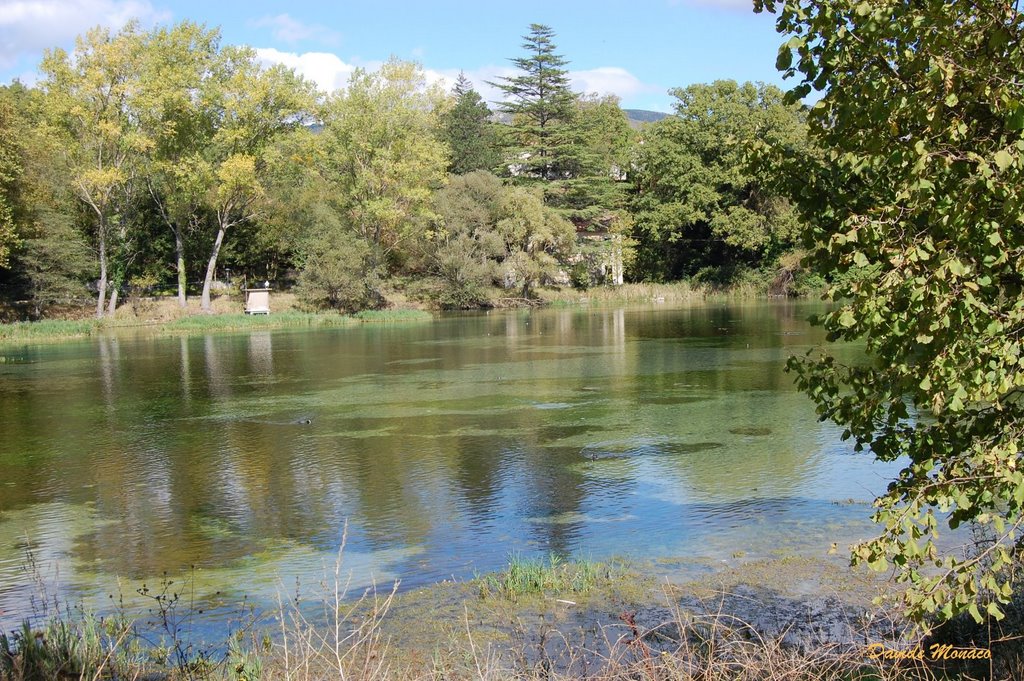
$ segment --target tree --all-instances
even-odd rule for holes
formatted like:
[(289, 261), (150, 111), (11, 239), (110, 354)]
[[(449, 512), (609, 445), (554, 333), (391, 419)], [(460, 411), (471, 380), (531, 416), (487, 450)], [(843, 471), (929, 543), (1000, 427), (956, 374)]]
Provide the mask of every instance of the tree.
[(253, 223), (262, 216), (267, 205), (264, 178), (266, 170), (265, 153), (275, 137), (302, 124), (313, 109), (314, 99), (311, 86), (292, 71), (278, 65), (265, 70), (257, 64), (254, 52), (247, 48), (228, 47), (223, 50), (222, 73), (216, 74), (210, 101), (215, 110), (217, 128), (196, 169), (196, 174), (205, 181), (204, 206), (213, 214), (216, 231), (206, 269), (201, 297), (201, 309), (208, 312), (211, 307), (211, 288), (220, 252), (228, 231), (239, 226)]
[(496, 167), (499, 162), (497, 134), (495, 130), (495, 124), (490, 121), (491, 111), (464, 74), (460, 73), (453, 90), (455, 101), (453, 106), (442, 117), (442, 139), (450, 146), (451, 158), (448, 169), (451, 174), (460, 175), (479, 170), (490, 170)]
[(10, 303), (28, 302), (28, 316), (39, 317), (51, 306), (76, 303), (89, 296), (84, 283), (94, 273), (89, 245), (78, 227), (81, 220), (74, 198), (69, 192), (71, 186), (67, 165), (63, 163), (64, 137), (46, 121), (42, 92), (16, 84), (0, 89), (0, 200), (8, 229), (0, 228), (0, 240), (6, 248), (5, 259), (0, 265), (0, 290)]
[(110, 255), (117, 252), (117, 240), (127, 239), (127, 221), (136, 178), (136, 163), (146, 144), (146, 139), (139, 134), (130, 101), (138, 86), (138, 68), (143, 38), (133, 22), (113, 36), (107, 29), (97, 28), (78, 39), (73, 57), (60, 49), (48, 53), (41, 67), (46, 77), (43, 86), (48, 95), (49, 115), (68, 132), (67, 158), (72, 171), (72, 185), (77, 196), (92, 212), (96, 237), (99, 266), (99, 275), (96, 317), (103, 317), (110, 274), (114, 280), (110, 298), (110, 313), (116, 308), (118, 286), (126, 268)]
[[(946, 619), (966, 610), (979, 622), (985, 612), (999, 620), (999, 604), (1012, 596), (1024, 506), (1024, 418), (1022, 346), (1024, 339), (1024, 286), (1019, 263), (1024, 247), (1024, 109), (1019, 78), (1024, 66), (1021, 38), (1024, 19), (1012, 3), (1002, 1), (905, 3), (888, 0), (860, 4), (830, 0), (758, 0), (758, 10), (778, 11), (777, 30), (791, 36), (779, 51), (778, 68), (800, 80), (789, 94), (795, 100), (817, 89), (822, 94), (809, 113), (810, 134), (826, 153), (821, 162), (778, 154), (789, 166), (790, 191), (807, 218), (811, 264), (834, 281), (828, 294), (837, 306), (821, 320), (833, 340), (863, 340), (868, 356), (865, 362), (845, 366), (823, 350), (789, 362), (802, 388), (815, 400), (820, 416), (842, 425), (859, 448), (868, 447), (882, 461), (906, 457), (907, 465), (876, 503), (874, 518), (882, 527), (879, 537), (853, 547), (853, 561), (880, 570), (894, 565), (897, 579), (910, 585), (903, 597), (908, 613), (919, 618), (934, 612)], [(941, 529), (968, 523), (990, 535), (972, 552), (941, 554), (935, 541)]]
[(558, 274), (560, 265), (570, 254), (575, 243), (575, 231), (571, 223), (546, 206), (538, 194), (525, 188), (510, 188), (503, 198), (500, 210), (502, 215), (495, 228), (505, 245), (506, 256), (503, 263), (505, 285), (520, 285), (522, 298), (531, 300), (535, 287), (546, 278), (552, 278)]
[(505, 243), (497, 231), (497, 223), (502, 218), (501, 207), (507, 190), (499, 178), (488, 172), (477, 171), (465, 175), (452, 177), (448, 185), (435, 194), (433, 211), (436, 217), (426, 246), (428, 269), (440, 279), (441, 287), (436, 298), (442, 307), (456, 309), (475, 307), (486, 302), (486, 289), (497, 273), (497, 262), (506, 256)]
[(555, 52), (553, 29), (541, 24), (530, 24), (530, 34), (524, 36), (523, 48), (528, 54), (511, 60), (522, 73), (518, 76), (502, 77), (498, 83), (492, 83), (512, 99), (500, 105), (498, 110), (512, 117), (513, 156), (511, 162), (520, 176), (552, 180), (562, 178), (568, 158), (573, 152), (571, 141), (566, 134), (566, 127), (574, 115), (575, 94), (571, 91), (568, 74), (565, 68), (568, 62)]
[(315, 230), (306, 235), (300, 247), (298, 261), (299, 271), (297, 294), (302, 300), (317, 307), (326, 307), (349, 311), (357, 311), (375, 304), (379, 288), (380, 270), (372, 255), (370, 245), (337, 220), (338, 216), (322, 207), (313, 207), (316, 218)]
[(22, 161), (23, 149), (19, 134), (23, 128), (19, 119), (19, 113), (6, 99), (0, 99), (0, 268), (6, 268), (9, 264), (11, 250), (19, 244), (18, 230), (15, 220), (15, 212), (22, 199), (21, 195)]
[(220, 67), (219, 32), (184, 21), (170, 29), (158, 28), (148, 35), (139, 66), (141, 85), (132, 103), (140, 119), (141, 132), (148, 140), (145, 162), (144, 179), (149, 196), (162, 220), (173, 235), (179, 306), (186, 307), (186, 242), (190, 236), (200, 231), (204, 220), (203, 195), (210, 182), (208, 166), (204, 155), (209, 149), (218, 126), (215, 109), (211, 106), (216, 90), (215, 76), (224, 72)]
[(656, 279), (671, 279), (694, 275), (708, 267), (729, 273), (739, 266), (756, 266), (768, 262), (796, 241), (800, 225), (788, 200), (772, 189), (768, 175), (746, 163), (745, 156), (751, 146), (760, 142), (791, 149), (798, 154), (805, 146), (805, 126), (799, 108), (783, 103), (783, 93), (773, 86), (725, 80), (670, 90), (676, 100), (676, 115), (645, 127), (632, 176), (633, 194), (631, 208), (636, 220), (636, 237), (641, 245), (637, 264), (643, 276)]
[(337, 94), (326, 104), (323, 115), (322, 152), (319, 157), (320, 172), (329, 187), (325, 200), (351, 230), (370, 245), (376, 265), (398, 267), (406, 255), (405, 248), (420, 238), (431, 216), (431, 199), (433, 192), (444, 184), (448, 158), (446, 146), (438, 137), (438, 121), (446, 98), (439, 88), (427, 85), (422, 69), (416, 64), (391, 60), (374, 73), (356, 69), (346, 90)]
[(564, 129), (565, 138), (570, 144), (561, 161), (562, 177), (545, 185), (545, 202), (557, 209), (582, 230), (604, 230), (625, 207), (626, 185), (622, 180), (627, 176), (634, 133), (615, 95), (600, 96), (593, 94), (576, 97), (573, 107), (573, 116)]

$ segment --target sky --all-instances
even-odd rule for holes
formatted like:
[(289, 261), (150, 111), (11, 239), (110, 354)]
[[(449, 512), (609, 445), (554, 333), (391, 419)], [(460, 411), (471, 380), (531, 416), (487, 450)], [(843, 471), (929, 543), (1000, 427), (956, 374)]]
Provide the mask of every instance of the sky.
[(752, 0), (424, 0), (292, 2), (213, 0), (0, 0), (0, 84), (17, 79), (30, 85), (40, 78), (37, 69), (46, 48), (73, 49), (75, 37), (96, 24), (117, 29), (133, 18), (146, 27), (189, 20), (221, 29), (224, 43), (250, 45), (265, 63), (281, 63), (294, 68), (327, 92), (344, 86), (354, 67), (374, 68), (392, 56), (421, 63), (429, 79), (450, 85), (462, 70), (486, 99), (496, 101), (501, 94), (485, 82), (515, 73), (509, 58), (523, 55), (522, 38), (531, 23), (547, 24), (555, 31), (558, 52), (569, 61), (568, 68), (576, 91), (618, 94), (624, 107), (671, 112), (673, 100), (668, 89), (725, 78), (766, 82), (786, 86), (773, 66), (782, 39), (774, 30), (774, 15), (752, 13)]

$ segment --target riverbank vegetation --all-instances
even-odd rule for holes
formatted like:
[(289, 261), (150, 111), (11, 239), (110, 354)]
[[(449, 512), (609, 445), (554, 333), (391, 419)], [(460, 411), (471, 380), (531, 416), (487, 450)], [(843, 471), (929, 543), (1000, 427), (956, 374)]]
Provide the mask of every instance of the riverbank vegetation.
[(132, 318), (69, 320), (48, 320), (0, 325), (0, 345), (79, 339), (122, 330), (142, 329), (155, 334), (171, 334), (266, 329), (330, 327), (348, 326), (363, 323), (404, 323), (429, 321), (433, 319), (432, 313), (420, 310), (365, 310), (352, 314), (299, 312), (293, 311), (263, 316), (240, 313), (221, 313), (213, 315), (186, 315), (173, 320), (148, 322)]
[(56, 317), (89, 304), (97, 318), (114, 317), (127, 298), (166, 295), (185, 309), (194, 295), (204, 313), (214, 311), (218, 294), (268, 280), (275, 290), (293, 290), (307, 308), (352, 311), (389, 307), (394, 292), (422, 306), (442, 308), (488, 307), (497, 299), (541, 300), (542, 289), (558, 293), (626, 282), (689, 282), (694, 288), (751, 285), (785, 295), (800, 268), (793, 257), (800, 222), (787, 200), (769, 190), (765, 168), (747, 167), (745, 151), (759, 139), (807, 153), (804, 112), (774, 87), (725, 81), (676, 89), (675, 114), (634, 130), (615, 98), (572, 92), (552, 28), (531, 25), (515, 75), (498, 80), (508, 99), (491, 108), (463, 76), (449, 93), (427, 82), (421, 66), (393, 59), (375, 71), (357, 70), (343, 89), (325, 94), (283, 66), (263, 67), (249, 48), (221, 44), (219, 31), (185, 22), (146, 31), (132, 24), (115, 33), (99, 28), (81, 37), (73, 54), (52, 50), (41, 64), (42, 80), (32, 88), (18, 83), (0, 88), (0, 305), (5, 320)]
[[(123, 611), (100, 618), (83, 611), (63, 610), (11, 635), (0, 636), (0, 677), (6, 681), (49, 681), (59, 679), (227, 679), (238, 681), (341, 678), (362, 681), (560, 679), (719, 681), (732, 680), (843, 681), (860, 680), (916, 681), (993, 672), (996, 679), (1021, 671), (1022, 662), (1012, 641), (993, 644), (993, 659), (971, 660), (930, 655), (935, 646), (969, 647), (980, 640), (963, 631), (932, 640), (908, 637), (904, 626), (877, 611), (874, 615), (835, 598), (827, 598), (829, 629), (799, 620), (805, 606), (756, 587), (734, 585), (727, 590), (709, 583), (659, 586), (623, 564), (511, 558), (507, 570), (462, 583), (448, 582), (411, 592), (372, 589), (350, 595), (341, 562), (326, 572), (315, 592), (280, 596), (278, 604), (267, 611), (244, 608), (226, 640), (211, 642), (200, 639), (190, 627), (197, 606), (189, 601), (189, 583), (165, 579), (164, 585), (146, 590), (156, 604), (145, 618), (136, 620)], [(908, 655), (896, 661), (874, 653), (879, 648), (892, 651), (922, 649), (923, 659)], [(764, 566), (775, 575), (782, 567), (803, 574), (800, 566), (785, 560)]]
[[(1020, 563), (1024, 550), (1024, 469), (1022, 465), (1024, 301), (1020, 264), (1024, 243), (1024, 104), (1018, 75), (1024, 67), (1024, 18), (1014, 4), (1000, 2), (907, 4), (892, 2), (854, 4), (757, 0), (759, 10), (778, 11), (778, 30), (791, 38), (779, 50), (778, 67), (797, 80), (793, 98), (818, 90), (822, 96), (808, 114), (810, 137), (825, 154), (787, 157), (778, 178), (810, 227), (806, 234), (816, 272), (833, 279), (827, 296), (839, 304), (822, 321), (832, 340), (863, 341), (871, 361), (847, 367), (826, 348), (789, 361), (801, 388), (815, 400), (820, 416), (838, 424), (859, 450), (869, 448), (881, 461), (905, 460), (906, 466), (875, 504), (880, 536), (853, 547), (853, 562), (893, 574), (910, 588), (899, 593), (907, 613), (920, 621), (968, 615), (978, 622), (1001, 620), (1020, 589)], [(975, 541), (954, 550), (940, 550), (938, 539), (961, 526), (972, 527)], [(787, 152), (765, 147), (778, 160)]]

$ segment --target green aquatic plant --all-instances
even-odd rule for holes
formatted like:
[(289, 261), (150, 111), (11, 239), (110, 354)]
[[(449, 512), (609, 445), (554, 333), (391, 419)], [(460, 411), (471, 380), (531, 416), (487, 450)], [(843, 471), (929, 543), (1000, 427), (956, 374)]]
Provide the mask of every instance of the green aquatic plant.
[(553, 553), (546, 557), (525, 557), (515, 554), (510, 557), (507, 569), (503, 572), (487, 575), (479, 579), (481, 597), (487, 597), (493, 594), (512, 600), (524, 595), (552, 593), (556, 594), (563, 593), (584, 594), (591, 590), (602, 577), (607, 577), (610, 573), (609, 567), (603, 563), (582, 559), (567, 560), (557, 554)]

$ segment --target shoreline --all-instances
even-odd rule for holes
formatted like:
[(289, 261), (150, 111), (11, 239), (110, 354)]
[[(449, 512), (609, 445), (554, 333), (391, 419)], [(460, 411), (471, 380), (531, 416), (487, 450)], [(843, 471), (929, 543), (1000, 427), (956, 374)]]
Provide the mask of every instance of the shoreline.
[[(995, 648), (973, 647), (976, 657), (924, 658), (902, 652), (974, 644), (970, 641), (927, 638), (889, 610), (870, 604), (885, 582), (842, 566), (834, 559), (788, 557), (744, 563), (692, 581), (662, 581), (650, 571), (651, 564), (551, 562), (534, 575), (540, 581), (519, 591), (501, 591), (517, 567), (463, 581), (445, 581), (408, 591), (369, 589), (354, 597), (345, 588), (344, 569), (327, 573), (318, 593), (279, 597), (278, 608), (236, 628), (216, 642), (196, 640), (190, 635), (194, 613), (175, 600), (159, 602), (149, 624), (163, 620), (163, 631), (141, 632), (126, 615), (94, 616), (67, 608), (61, 617), (22, 631), (38, 646), (59, 645), (59, 630), (83, 638), (100, 631), (91, 662), (80, 647), (71, 669), (126, 678), (174, 679), (223, 678), (235, 679), (352, 678), (377, 681), (443, 679), (483, 681), (510, 679), (595, 679), (601, 681), (668, 678), (685, 681), (751, 678), (824, 680), (933, 678), (930, 674), (977, 670), (977, 661), (988, 664)], [(7, 653), (7, 665), (23, 661), (27, 654), (16, 638), (0, 640), (0, 659)], [(575, 579), (583, 571), (593, 579), (581, 588)], [(792, 587), (811, 581), (819, 584), (815, 591)]]
[[(389, 308), (346, 313), (331, 311), (310, 312), (298, 309), (294, 294), (278, 292), (275, 296), (275, 311), (268, 315), (250, 315), (240, 312), (241, 301), (229, 296), (215, 298), (212, 312), (200, 312), (193, 299), (188, 310), (178, 307), (176, 299), (129, 299), (114, 315), (98, 319), (94, 317), (56, 318), (6, 323), (0, 323), (0, 349), (11, 346), (45, 344), (81, 340), (135, 329), (161, 336), (198, 333), (235, 332), (254, 329), (319, 328), (344, 328), (366, 323), (419, 323), (435, 320), (443, 310), (428, 310), (398, 295)], [(618, 287), (604, 287), (585, 290), (543, 290), (534, 307), (553, 308), (582, 306), (598, 308), (616, 305), (661, 304), (695, 304), (710, 301), (777, 301), (781, 299), (757, 293), (747, 288), (727, 289), (694, 288), (685, 281), (671, 284), (628, 284)], [(461, 311), (470, 313), (496, 309), (513, 309), (523, 306), (495, 304)], [(10, 361), (0, 353), (0, 364)], [(93, 308), (83, 308), (78, 311), (83, 313)]]

